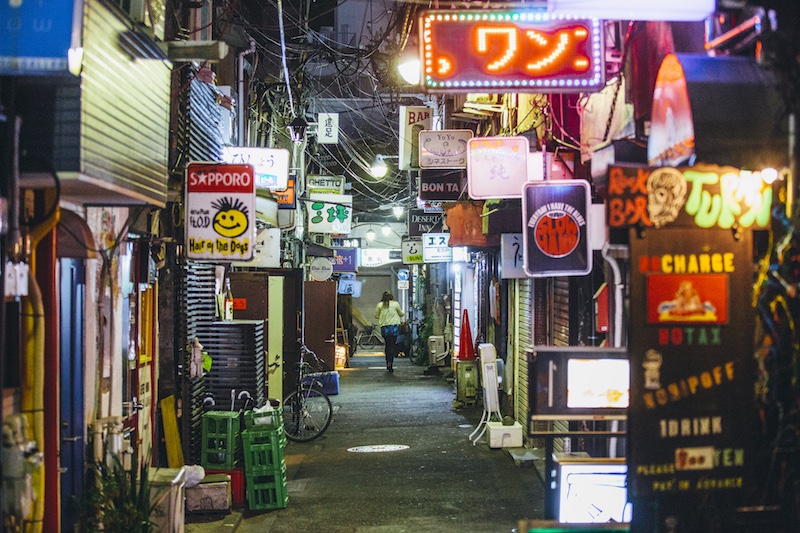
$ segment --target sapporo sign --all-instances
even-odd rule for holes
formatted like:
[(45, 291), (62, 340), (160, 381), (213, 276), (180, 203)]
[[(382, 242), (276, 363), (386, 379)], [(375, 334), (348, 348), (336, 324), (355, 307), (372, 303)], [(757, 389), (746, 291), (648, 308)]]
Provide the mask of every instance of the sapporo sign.
[(187, 259), (203, 260), (247, 261), (252, 259), (255, 239), (255, 178), (253, 165), (245, 164), (189, 163), (186, 173), (186, 185), (185, 238)]
[(628, 462), (628, 484), (635, 506), (637, 498), (718, 491), (739, 492), (753, 481), (747, 477), (755, 467), (756, 430), (757, 424), (753, 388), (754, 365), (753, 350), (754, 316), (750, 300), (752, 281), (752, 233), (718, 229), (668, 228), (645, 231), (630, 230), (631, 279), (630, 342), (630, 393), (629, 422), (632, 429)]

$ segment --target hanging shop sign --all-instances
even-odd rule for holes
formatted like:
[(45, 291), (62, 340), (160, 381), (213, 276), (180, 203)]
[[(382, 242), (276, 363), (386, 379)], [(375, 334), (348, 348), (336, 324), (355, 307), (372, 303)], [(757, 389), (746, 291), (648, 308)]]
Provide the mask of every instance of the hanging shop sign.
[(469, 140), (467, 147), (468, 157), (467, 175), (469, 196), (474, 199), (505, 198), (521, 198), (522, 187), (528, 180), (528, 166), (529, 144), (528, 139), (524, 137), (477, 137)]
[(408, 212), (408, 236), (421, 236), (425, 233), (439, 233), (444, 231), (445, 216), (443, 212), (436, 212), (434, 213), (428, 212), (423, 209), (410, 209)]
[(523, 238), (522, 234), (502, 234), (500, 239), (501, 257), (500, 273), (502, 279), (521, 279), (527, 277), (524, 269), (523, 246)]
[(310, 200), (305, 202), (308, 214), (308, 233), (349, 234), (352, 226), (352, 196), (335, 194), (309, 194)]
[(402, 264), (423, 264), (423, 254), (422, 237), (403, 237), (401, 242)]
[(276, 200), (278, 205), (278, 209), (296, 209), (296, 198), (295, 177), (291, 175), (288, 180), (286, 189), (282, 191), (272, 191), (271, 193)]
[(338, 144), (339, 124), (339, 113), (318, 113), (317, 136), (317, 144)]
[(420, 132), (431, 129), (433, 122), (433, 109), (427, 106), (400, 106), (399, 111), (399, 135), (398, 168), (401, 170), (409, 170), (413, 168), (419, 168), (419, 140)]
[(425, 233), (422, 238), (423, 263), (451, 262), (453, 258), (453, 250), (449, 245), (449, 233)]
[(288, 184), (289, 172), (289, 153), (287, 149), (252, 147), (223, 146), (223, 161), (232, 164), (250, 164), (254, 166), (256, 175), (256, 187), (271, 190), (285, 190)]
[(331, 176), (309, 175), (306, 180), (308, 193), (333, 194), (344, 194), (346, 180), (344, 176)]
[(72, 0), (51, 0), (47, 2), (34, 2), (12, 1), (0, 3), (0, 21), (3, 21), (3, 37), (0, 41), (0, 75), (52, 75), (56, 73), (68, 74), (72, 63), (76, 64), (78, 74), (81, 61), (81, 36), (83, 3)]
[(753, 172), (712, 165), (698, 165), (691, 167), (661, 167), (657, 168), (631, 165), (611, 165), (609, 169), (609, 174), (606, 209), (609, 227), (641, 226), (658, 228), (663, 227), (733, 228), (769, 228), (773, 193), (770, 183), (773, 177), (765, 172)]
[(496, 92), (505, 88), (517, 92), (587, 92), (598, 91), (604, 87), (604, 72), (602, 26), (599, 20), (552, 15), (543, 10), (529, 11), (501, 11), (493, 10), (460, 10), (424, 11), (421, 16), (423, 77), (421, 82), (424, 90), (431, 92), (474, 93), (482, 90)]
[(483, 202), (460, 201), (445, 204), (446, 220), (450, 235), (449, 246), (454, 247), (484, 247), (497, 244), (498, 236), (489, 236), (483, 233), (482, 215), (483, 211)]
[(332, 261), (333, 265), (333, 271), (338, 273), (345, 272), (357, 272), (358, 262), (358, 254), (359, 250), (356, 248), (333, 248), (334, 252), (334, 256)]
[(421, 168), (467, 168), (467, 143), (474, 135), (471, 130), (428, 130), (419, 132), (419, 164)]
[(309, 266), (309, 274), (313, 281), (325, 281), (330, 278), (334, 270), (333, 265), (329, 259), (324, 257), (315, 257), (311, 262)]
[(589, 246), (587, 216), (590, 196), (588, 183), (582, 180), (558, 180), (542, 182), (531, 182), (524, 185), (522, 203), (523, 227), (524, 271), (531, 277), (582, 275), (588, 274), (592, 268), (592, 255)]
[(242, 165), (207, 163), (189, 163), (186, 172), (186, 184), (185, 237), (187, 258), (198, 260), (246, 261), (252, 259), (255, 239), (255, 184), (254, 167), (248, 164)]
[(420, 177), (419, 192), (419, 198), (423, 200), (451, 201), (458, 200), (462, 193), (466, 187), (466, 171), (462, 169), (424, 169), (419, 172)]
[(630, 231), (631, 274), (630, 349), (631, 396), (629, 412), (630, 427), (637, 428), (631, 435), (628, 478), (634, 506), (659, 494), (687, 495), (723, 491), (733, 494), (745, 493), (752, 485), (751, 473), (757, 469), (756, 446), (758, 425), (754, 395), (755, 362), (753, 356), (754, 315), (751, 302), (752, 292), (741, 288), (752, 286), (752, 233), (717, 229), (663, 229), (640, 232), (633, 227)]
[(331, 238), (331, 245), (337, 248), (361, 248), (361, 238), (349, 238)]

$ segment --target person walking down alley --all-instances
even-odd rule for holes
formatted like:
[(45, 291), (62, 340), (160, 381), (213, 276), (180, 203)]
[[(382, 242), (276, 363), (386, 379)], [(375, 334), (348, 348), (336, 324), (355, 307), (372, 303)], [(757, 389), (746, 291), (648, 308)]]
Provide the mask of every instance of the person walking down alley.
[(394, 358), (397, 354), (397, 338), (399, 334), (399, 326), (404, 315), (399, 303), (393, 299), (391, 292), (385, 291), (381, 300), (376, 307), (375, 318), (381, 328), (381, 332), (385, 342), (385, 357), (388, 372), (393, 372), (393, 362)]

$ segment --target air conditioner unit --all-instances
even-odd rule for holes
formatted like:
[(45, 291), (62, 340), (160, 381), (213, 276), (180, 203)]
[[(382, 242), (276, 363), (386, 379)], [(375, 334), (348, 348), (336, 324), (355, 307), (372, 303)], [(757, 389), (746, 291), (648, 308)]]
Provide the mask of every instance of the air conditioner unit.
[(319, 233), (317, 234), (312, 234), (311, 239), (313, 243), (318, 245), (327, 247), (331, 247), (331, 238), (330, 234)]
[(447, 357), (448, 353), (445, 347), (444, 336), (430, 336), (428, 339), (429, 365), (432, 366), (445, 366), (445, 361)]

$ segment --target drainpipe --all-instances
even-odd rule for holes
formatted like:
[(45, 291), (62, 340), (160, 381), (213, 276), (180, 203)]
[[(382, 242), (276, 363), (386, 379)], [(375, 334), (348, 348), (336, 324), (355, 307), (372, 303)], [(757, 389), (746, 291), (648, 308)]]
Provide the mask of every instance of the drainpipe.
[(244, 56), (254, 53), (256, 49), (256, 43), (254, 39), (250, 38), (250, 45), (248, 49), (237, 54), (237, 106), (238, 110), (237, 117), (237, 136), (238, 146), (247, 146), (250, 144), (245, 141), (245, 120), (247, 108), (244, 101)]
[[(621, 347), (622, 343), (622, 329), (624, 302), (624, 287), (622, 282), (620, 269), (616, 259), (609, 254), (609, 250), (610, 246), (607, 240), (602, 247), (602, 256), (613, 271), (613, 285), (614, 289), (612, 298), (614, 313), (614, 317), (612, 323), (612, 347)], [(617, 440), (616, 436), (609, 439), (609, 457), (616, 457)], [(614, 419), (611, 423), (611, 431), (615, 432), (619, 430), (619, 421)]]

